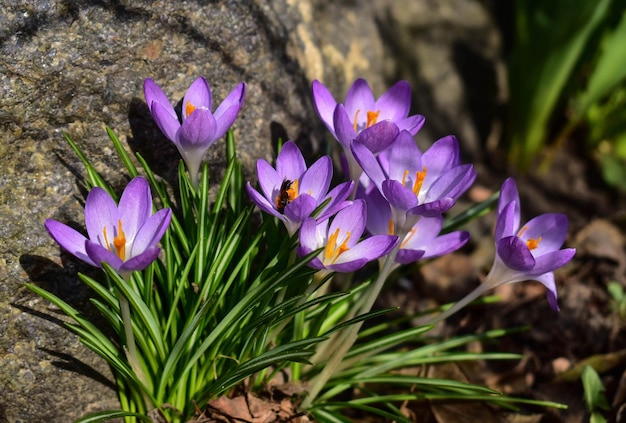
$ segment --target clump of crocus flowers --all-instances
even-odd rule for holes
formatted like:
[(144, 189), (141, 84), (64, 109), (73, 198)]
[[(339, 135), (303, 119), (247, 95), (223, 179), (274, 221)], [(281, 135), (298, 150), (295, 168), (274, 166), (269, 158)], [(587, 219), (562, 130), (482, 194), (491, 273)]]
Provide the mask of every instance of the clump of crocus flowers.
[[(462, 163), (458, 140), (453, 136), (443, 137), (422, 153), (413, 138), (425, 122), (422, 115), (409, 116), (411, 91), (407, 81), (398, 82), (376, 100), (366, 80), (358, 79), (349, 90), (344, 103), (338, 103), (322, 82), (314, 81), (312, 87), (313, 103), (320, 118), (341, 147), (348, 166), (347, 180), (333, 187), (333, 164), (330, 156), (322, 156), (309, 167), (295, 142), (287, 141), (279, 152), (274, 166), (262, 159), (257, 162), (258, 191), (250, 182), (245, 187), (251, 200), (263, 211), (282, 221), (288, 234), (300, 241), (295, 251), (300, 258), (316, 252), (307, 265), (327, 275), (332, 272), (354, 272), (375, 261), (379, 263), (378, 277), (363, 291), (363, 300), (356, 303), (347, 318), (368, 314), (391, 272), (398, 266), (450, 253), (467, 244), (469, 232), (457, 231), (441, 234), (445, 214), (473, 184), (477, 174), (472, 165)], [(76, 257), (94, 266), (106, 263), (125, 278), (156, 260), (160, 251), (157, 246), (171, 219), (171, 210), (163, 209), (154, 213), (149, 185), (145, 179), (137, 177), (129, 183), (118, 204), (101, 188), (94, 188), (87, 197), (85, 208), (86, 237), (63, 223), (48, 219), (44, 225), (54, 240)], [(569, 262), (575, 254), (575, 249), (561, 249), (567, 233), (567, 218), (560, 214), (543, 214), (521, 225), (519, 196), (514, 180), (506, 179), (501, 188), (495, 234), (496, 256), (491, 270), (478, 288), (452, 307), (435, 318), (433, 323), (446, 318), (488, 290), (502, 284), (536, 279), (546, 287), (549, 305), (558, 310), (554, 271)], [(193, 82), (184, 96), (180, 118), (164, 93), (152, 79), (146, 79), (144, 85), (146, 101), (154, 120), (165, 136), (175, 144), (186, 165), (192, 186), (197, 190), (200, 165), (208, 148), (225, 134), (235, 121), (245, 99), (245, 84), (238, 84), (213, 112), (211, 88), (201, 76)], [(322, 344), (318, 356), (329, 362), (313, 382), (303, 406), (309, 406), (355, 341), (361, 323), (349, 326), (344, 333)], [(132, 364), (132, 330), (127, 329), (127, 340)], [(126, 319), (129, 313), (127, 299), (119, 298)]]

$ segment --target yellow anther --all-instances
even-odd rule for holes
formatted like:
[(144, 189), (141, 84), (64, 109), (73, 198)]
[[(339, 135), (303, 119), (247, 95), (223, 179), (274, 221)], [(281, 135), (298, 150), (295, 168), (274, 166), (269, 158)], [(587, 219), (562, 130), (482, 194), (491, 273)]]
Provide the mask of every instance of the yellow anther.
[(196, 107), (188, 101), (187, 100), (185, 107), (186, 117), (188, 117), (195, 111)]
[(394, 235), (395, 231), (395, 225), (393, 219), (390, 218), (388, 224), (388, 234), (390, 235)]
[(357, 131), (358, 123), (358, 116), (360, 112), (360, 109), (356, 111), (353, 122), (353, 127), (355, 132)]
[(346, 232), (346, 237), (344, 241), (341, 245), (337, 246), (337, 239), (340, 232), (340, 228), (337, 228), (335, 232), (330, 236), (324, 252), (325, 258), (327, 260), (332, 260), (331, 264), (335, 263), (341, 254), (349, 250), (347, 243), (349, 240), (351, 235), (350, 232)]

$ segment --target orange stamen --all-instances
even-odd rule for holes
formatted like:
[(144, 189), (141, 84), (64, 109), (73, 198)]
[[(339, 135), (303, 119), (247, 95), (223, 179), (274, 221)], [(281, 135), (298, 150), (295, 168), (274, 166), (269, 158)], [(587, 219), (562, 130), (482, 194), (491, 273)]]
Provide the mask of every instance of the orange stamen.
[(394, 235), (395, 231), (395, 225), (393, 219), (390, 218), (388, 224), (388, 234), (390, 235)]
[(341, 228), (337, 228), (335, 232), (330, 236), (327, 244), (325, 250), (324, 255), (326, 260), (332, 260), (330, 264), (334, 264), (341, 254), (349, 250), (347, 243), (351, 236), (350, 232), (346, 232), (346, 238), (342, 244), (337, 247), (337, 239)]
[(412, 228), (402, 242), (400, 246), (400, 248), (404, 248), (409, 242), (415, 234), (417, 230), (417, 228)]
[(185, 106), (186, 116), (187, 117), (188, 117), (195, 111), (196, 107), (188, 101), (187, 101)]
[(368, 128), (377, 123), (377, 120), (380, 113), (380, 110), (376, 111), (377, 112), (369, 111), (367, 113), (367, 117), (366, 128)]
[(353, 122), (353, 127), (355, 132), (357, 131), (358, 121), (358, 116), (360, 112), (360, 109), (356, 111)]

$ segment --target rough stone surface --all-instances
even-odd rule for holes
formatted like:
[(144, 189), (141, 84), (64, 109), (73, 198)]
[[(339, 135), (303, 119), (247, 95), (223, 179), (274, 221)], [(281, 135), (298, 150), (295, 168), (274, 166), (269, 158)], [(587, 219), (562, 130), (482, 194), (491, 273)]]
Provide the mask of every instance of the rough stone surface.
[[(246, 103), (235, 125), (240, 155), (248, 170), (257, 158), (272, 159), (277, 137), (295, 139), (311, 153), (325, 148), (326, 134), (313, 112), (309, 92), (311, 79), (321, 79), (341, 100), (352, 80), (365, 76), (378, 96), (399, 77), (409, 79), (415, 87), (415, 112), (427, 115), (426, 135), (454, 132), (476, 144), (481, 136), (468, 105), (472, 93), (485, 88), (462, 77), (463, 57), (475, 58), (495, 73), (498, 46), (490, 16), (481, 2), (464, 0), (428, 1), (399, 0), (330, 2), (323, 0), (214, 0), (210, 1), (124, 0), (34, 0), (29, 2), (0, 0), (0, 247), (0, 422), (68, 422), (89, 412), (118, 407), (110, 369), (62, 326), (63, 314), (22, 286), (27, 280), (52, 291), (88, 315), (97, 315), (89, 306), (89, 294), (74, 275), (78, 272), (99, 273), (60, 251), (43, 229), (43, 220), (49, 216), (83, 228), (82, 166), (61, 137), (66, 130), (119, 192), (127, 181), (103, 127), (109, 125), (132, 152), (141, 152), (150, 162), (159, 176), (171, 182), (178, 160), (177, 152), (153, 124), (143, 99), (142, 84), (145, 77), (155, 78), (174, 102), (180, 100), (190, 83), (199, 75), (207, 76), (217, 103), (241, 80), (247, 83)], [(207, 156), (217, 177), (224, 162), (223, 144), (220, 140)], [(498, 100), (490, 91), (495, 84), (488, 81), (483, 99)]]

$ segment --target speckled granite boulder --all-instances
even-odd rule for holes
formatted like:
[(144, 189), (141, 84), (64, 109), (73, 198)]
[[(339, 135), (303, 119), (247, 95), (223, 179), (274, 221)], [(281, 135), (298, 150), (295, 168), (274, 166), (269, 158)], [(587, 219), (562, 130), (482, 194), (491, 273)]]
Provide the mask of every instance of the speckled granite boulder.
[[(216, 0), (212, 1), (120, 0), (33, 0), (28, 2), (0, 0), (0, 203), (0, 422), (68, 422), (88, 412), (118, 407), (110, 369), (62, 326), (65, 317), (56, 309), (24, 288), (22, 283), (32, 281), (56, 293), (87, 315), (98, 316), (88, 305), (89, 292), (75, 279), (76, 272), (99, 273), (60, 251), (43, 229), (43, 219), (50, 217), (82, 227), (82, 203), (85, 193), (78, 188), (83, 168), (62, 138), (62, 131), (68, 131), (111, 184), (121, 190), (127, 180), (103, 128), (108, 124), (131, 150), (144, 154), (160, 177), (171, 181), (179, 158), (175, 149), (156, 129), (143, 102), (142, 81), (151, 76), (175, 101), (181, 99), (188, 85), (199, 75), (207, 77), (218, 102), (241, 80), (247, 83), (246, 103), (235, 125), (241, 158), (249, 170), (259, 156), (269, 160), (273, 155), (273, 140), (279, 137), (295, 139), (309, 151), (319, 150), (326, 135), (312, 109), (309, 92), (311, 79), (320, 79), (342, 98), (350, 82), (359, 76), (367, 78), (378, 94), (397, 78), (408, 78), (418, 83), (416, 104), (429, 106), (415, 111), (430, 118), (438, 111), (434, 89), (427, 85), (441, 81), (422, 76), (424, 61), (431, 60), (420, 55), (421, 45), (437, 44), (437, 32), (430, 27), (440, 22), (456, 25), (464, 20), (426, 18), (422, 13), (441, 13), (440, 6), (409, 0), (331, 2), (324, 0)], [(485, 30), (493, 32), (488, 15), (477, 2), (447, 0), (451, 5), (470, 3), (477, 14), (476, 27), (460, 34), (471, 38)], [(217, 177), (223, 164), (223, 144), (220, 140), (207, 156)], [(432, 40), (419, 39), (417, 27), (423, 24), (432, 34)], [(449, 116), (453, 116), (458, 103), (444, 95), (452, 104)]]

